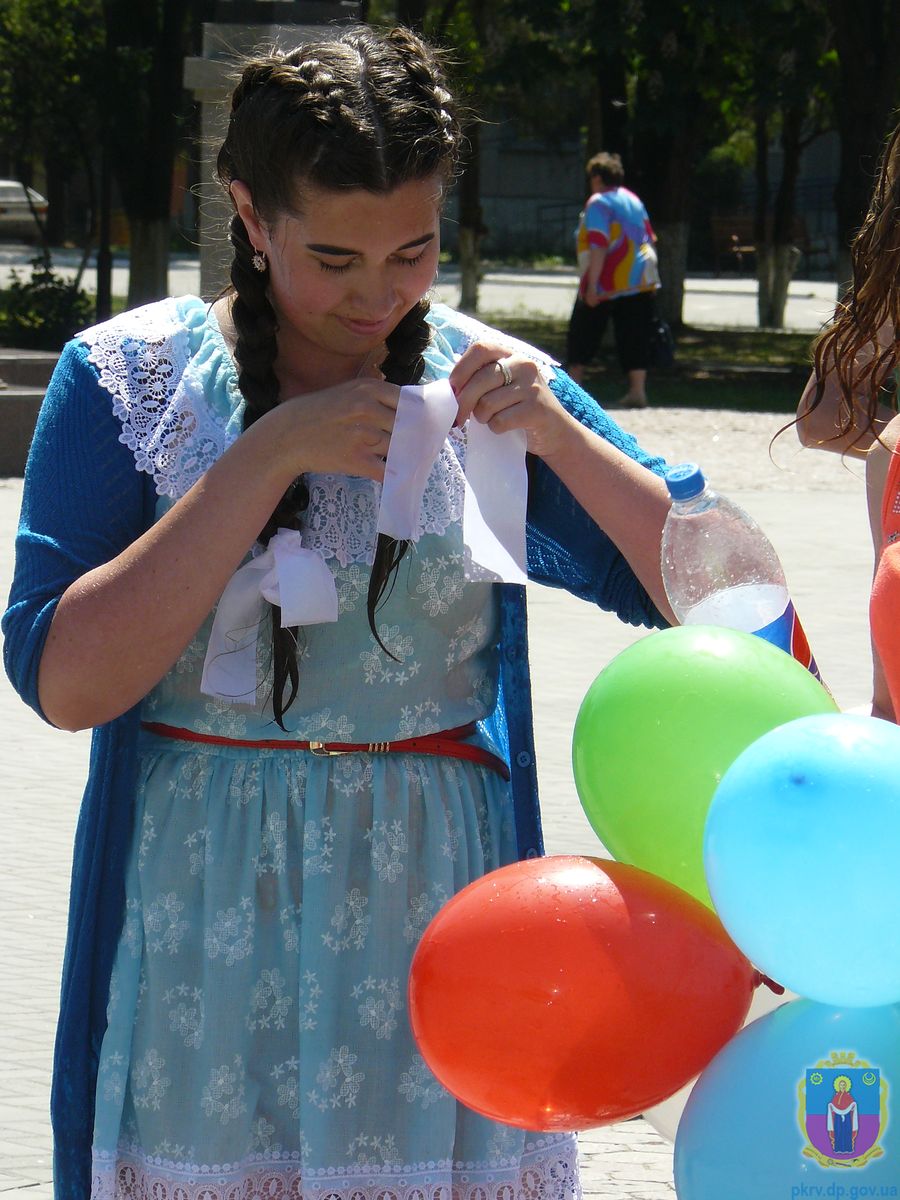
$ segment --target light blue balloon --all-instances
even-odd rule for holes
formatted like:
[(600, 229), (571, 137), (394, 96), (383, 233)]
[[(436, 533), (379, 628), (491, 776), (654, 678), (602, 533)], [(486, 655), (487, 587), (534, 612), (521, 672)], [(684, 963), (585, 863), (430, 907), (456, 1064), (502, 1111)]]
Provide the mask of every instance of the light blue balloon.
[[(694, 1087), (679, 1124), (675, 1145), (675, 1183), (678, 1200), (799, 1200), (802, 1196), (848, 1200), (863, 1196), (900, 1197), (900, 1006), (838, 1009), (799, 999), (746, 1026), (711, 1062)], [(834, 1146), (829, 1133), (828, 1107), (834, 1104), (836, 1090), (850, 1096), (831, 1117)], [(838, 1083), (842, 1075), (850, 1082), (849, 1092)]]
[(802, 996), (833, 1005), (879, 1006), (900, 1001), (900, 727), (880, 720), (848, 714), (806, 716), (786, 723), (759, 738), (736, 758), (722, 778), (709, 809), (704, 838), (704, 862), (709, 889), (720, 918), (740, 950), (766, 974)]

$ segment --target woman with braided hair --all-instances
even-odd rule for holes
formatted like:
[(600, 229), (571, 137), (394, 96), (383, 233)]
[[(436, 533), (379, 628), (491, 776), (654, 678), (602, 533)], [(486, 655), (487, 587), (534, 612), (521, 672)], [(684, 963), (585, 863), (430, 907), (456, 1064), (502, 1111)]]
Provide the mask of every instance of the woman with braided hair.
[(232, 287), (211, 306), (194, 296), (152, 304), (84, 332), (65, 349), (48, 393), (28, 467), (14, 586), (4, 623), (6, 670), (37, 713), (59, 728), (95, 727), (91, 768), (77, 835), (53, 1095), (56, 1196), (216, 1200), (263, 1195), (342, 1200), (495, 1200), (527, 1194), (563, 1199), (578, 1192), (574, 1140), (503, 1127), (459, 1106), (430, 1074), (410, 1035), (404, 997), (411, 956), (424, 925), (453, 893), (488, 870), (540, 851), (525, 634), (524, 576), (570, 590), (633, 623), (663, 624), (668, 617), (659, 575), (659, 540), (667, 505), (660, 460), (650, 458), (542, 353), (427, 300), (438, 262), (440, 206), (455, 172), (461, 132), (437, 56), (410, 32), (349, 27), (326, 40), (248, 62), (237, 86), (217, 172), (234, 205)]

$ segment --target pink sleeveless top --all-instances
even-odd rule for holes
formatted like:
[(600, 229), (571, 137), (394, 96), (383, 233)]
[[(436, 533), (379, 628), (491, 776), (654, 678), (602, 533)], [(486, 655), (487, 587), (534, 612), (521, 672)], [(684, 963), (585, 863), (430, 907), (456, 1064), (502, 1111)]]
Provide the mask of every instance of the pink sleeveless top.
[(892, 455), (884, 490), (881, 519), (882, 529), (882, 548), (873, 583), (870, 604), (870, 620), (873, 642), (881, 660), (896, 717), (900, 719), (900, 527), (900, 451)]

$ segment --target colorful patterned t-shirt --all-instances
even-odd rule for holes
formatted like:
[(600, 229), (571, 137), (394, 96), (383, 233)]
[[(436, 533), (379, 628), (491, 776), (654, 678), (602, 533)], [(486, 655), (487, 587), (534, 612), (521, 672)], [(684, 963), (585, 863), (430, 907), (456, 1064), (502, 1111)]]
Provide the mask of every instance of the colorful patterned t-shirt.
[(625, 187), (621, 186), (591, 195), (580, 217), (576, 238), (579, 271), (581, 276), (580, 293), (584, 293), (591, 246), (606, 248), (606, 256), (598, 283), (597, 292), (601, 299), (610, 299), (658, 288), (660, 284), (655, 249), (655, 236), (645, 207), (639, 197)]

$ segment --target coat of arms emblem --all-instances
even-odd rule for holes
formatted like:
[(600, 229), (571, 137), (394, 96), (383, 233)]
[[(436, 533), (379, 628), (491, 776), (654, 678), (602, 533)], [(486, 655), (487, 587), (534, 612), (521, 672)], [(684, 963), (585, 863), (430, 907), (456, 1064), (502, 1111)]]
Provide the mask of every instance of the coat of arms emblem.
[(856, 1058), (853, 1052), (833, 1051), (829, 1057), (806, 1070), (804, 1079), (799, 1082), (799, 1122), (806, 1139), (802, 1154), (815, 1159), (822, 1167), (862, 1167), (885, 1152), (878, 1143), (886, 1127), (888, 1084), (878, 1068)]

